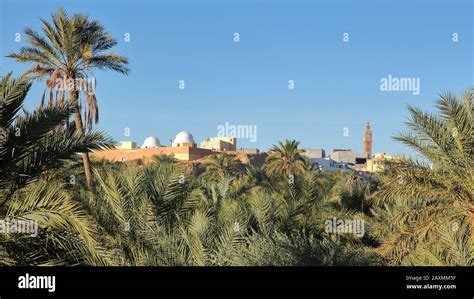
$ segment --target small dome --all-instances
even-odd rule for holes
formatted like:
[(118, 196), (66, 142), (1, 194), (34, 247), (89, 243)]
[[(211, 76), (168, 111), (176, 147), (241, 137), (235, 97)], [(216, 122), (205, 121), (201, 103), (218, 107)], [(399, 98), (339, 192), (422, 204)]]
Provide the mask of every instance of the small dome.
[(159, 139), (153, 136), (149, 136), (151, 137), (146, 138), (142, 146), (142, 148), (153, 148), (160, 147), (160, 143)]
[(189, 132), (185, 131), (182, 131), (177, 134), (175, 139), (174, 142), (176, 144), (188, 143), (192, 144), (195, 143), (193, 137)]

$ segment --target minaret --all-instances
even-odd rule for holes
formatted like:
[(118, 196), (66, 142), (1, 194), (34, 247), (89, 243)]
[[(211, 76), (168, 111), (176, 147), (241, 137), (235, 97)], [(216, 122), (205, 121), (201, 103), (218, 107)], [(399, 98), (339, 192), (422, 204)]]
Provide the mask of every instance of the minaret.
[(363, 145), (364, 151), (367, 156), (367, 158), (371, 158), (372, 156), (372, 133), (371, 128), (369, 122), (367, 122), (364, 130), (363, 143)]

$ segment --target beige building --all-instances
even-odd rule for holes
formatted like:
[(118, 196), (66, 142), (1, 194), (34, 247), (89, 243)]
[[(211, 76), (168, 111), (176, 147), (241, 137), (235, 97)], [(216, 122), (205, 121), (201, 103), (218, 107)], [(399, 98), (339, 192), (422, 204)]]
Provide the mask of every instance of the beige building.
[(162, 146), (159, 139), (153, 136), (146, 138), (139, 149), (134, 141), (122, 141), (120, 145), (113, 149), (94, 151), (90, 156), (100, 159), (104, 159), (113, 162), (123, 162), (133, 160), (140, 160), (145, 163), (150, 162), (155, 155), (170, 155), (174, 158), (181, 161), (196, 161), (215, 153), (216, 152), (226, 152), (235, 156), (240, 159), (243, 163), (255, 165), (263, 165), (267, 154), (260, 154), (257, 148), (250, 152), (236, 151), (236, 138), (224, 137), (218, 137), (210, 138), (202, 142), (200, 147), (198, 148), (191, 133), (184, 131), (178, 133), (173, 141), (171, 147)]
[(136, 149), (137, 147), (136, 142), (130, 141), (122, 141), (120, 145), (116, 148), (124, 150), (129, 150)]
[(214, 138), (209, 138), (206, 140), (202, 141), (200, 147), (205, 149), (209, 149), (215, 151), (235, 151), (237, 146), (236, 138), (230, 137), (212, 137)]
[(384, 164), (386, 161), (394, 159), (394, 157), (389, 155), (386, 153), (378, 153), (371, 159), (367, 159), (366, 170), (366, 171), (374, 173), (381, 172), (385, 171), (384, 170)]
[(173, 142), (171, 147), (167, 147), (161, 146), (159, 139), (153, 136), (146, 138), (143, 144), (140, 148), (137, 148), (136, 143), (132, 141), (123, 141), (117, 148), (108, 150), (94, 151), (91, 156), (101, 159), (105, 159), (114, 162), (122, 162), (132, 160), (141, 160), (146, 163), (155, 155), (172, 155), (175, 159), (185, 161), (192, 161), (201, 159), (213, 153), (211, 150), (199, 148), (197, 147), (192, 135), (189, 132), (183, 131), (177, 134)]
[(123, 162), (133, 160), (141, 160), (146, 163), (154, 156), (159, 155), (172, 155), (175, 159), (183, 161), (192, 161), (201, 159), (213, 153), (211, 150), (203, 149), (195, 147), (186, 147), (166, 147), (146, 148), (124, 149), (119, 148), (107, 150), (95, 151), (90, 155), (93, 157), (108, 160), (112, 162)]
[(305, 151), (301, 154), (304, 156), (311, 159), (318, 159), (325, 158), (325, 150), (323, 149), (302, 149)]

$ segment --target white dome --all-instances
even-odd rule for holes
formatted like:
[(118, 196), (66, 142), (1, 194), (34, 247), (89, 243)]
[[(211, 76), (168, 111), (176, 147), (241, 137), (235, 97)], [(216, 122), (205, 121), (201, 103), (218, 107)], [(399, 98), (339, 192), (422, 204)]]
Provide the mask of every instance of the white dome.
[(191, 143), (191, 144), (195, 143), (193, 137), (189, 132), (185, 131), (182, 131), (177, 134), (175, 139), (174, 142), (176, 144), (187, 143)]
[(142, 148), (153, 148), (160, 147), (160, 143), (159, 139), (153, 136), (149, 136), (151, 137), (146, 138), (142, 146)]

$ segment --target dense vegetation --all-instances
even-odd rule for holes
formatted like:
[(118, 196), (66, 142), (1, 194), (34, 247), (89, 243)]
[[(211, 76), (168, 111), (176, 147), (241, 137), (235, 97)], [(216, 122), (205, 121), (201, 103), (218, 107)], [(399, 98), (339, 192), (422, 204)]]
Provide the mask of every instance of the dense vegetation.
[[(249, 166), (230, 154), (214, 154), (197, 167), (166, 156), (156, 156), (154, 162), (144, 165), (135, 161), (117, 164), (96, 160), (89, 161), (87, 152), (113, 146), (113, 141), (104, 133), (92, 130), (89, 119), (83, 127), (78, 94), (64, 94), (31, 112), (20, 111), (32, 81), (30, 73), (15, 79), (9, 73), (0, 80), (0, 219), (32, 220), (40, 225), (37, 237), (0, 230), (0, 265), (145, 265), (162, 266), (185, 265), (199, 266), (268, 265), (298, 266), (303, 265), (473, 265), (474, 155), (473, 89), (456, 98), (449, 93), (441, 94), (436, 104), (437, 113), (427, 113), (409, 106), (408, 132), (393, 138), (413, 148), (419, 158), (404, 157), (387, 162), (384, 173), (372, 176), (363, 176), (356, 172), (326, 172), (313, 169), (311, 162), (304, 158), (297, 141), (280, 141), (262, 167)], [(126, 73), (126, 58), (102, 53), (116, 44), (99, 25), (78, 15), (70, 19), (60, 10), (53, 25), (44, 22), (45, 30), (53, 46), (34, 32), (29, 32), (30, 43), (42, 51), (27, 48), (13, 57), (21, 61), (39, 62), (33, 73), (45, 76), (84, 76), (82, 72), (74, 73), (66, 66), (88, 64)], [(361, 235), (328, 231), (326, 222), (333, 219), (358, 220), (365, 224)], [(88, 99), (91, 114), (97, 106), (95, 96)], [(86, 40), (84, 36), (92, 32), (96, 39)], [(95, 42), (97, 52), (86, 48)], [(62, 42), (54, 31), (61, 32)], [(54, 63), (66, 68), (53, 68)]]
[[(356, 173), (314, 171), (303, 157), (297, 141), (286, 141), (279, 144), (261, 168), (243, 164), (231, 154), (212, 155), (197, 168), (165, 156), (158, 156), (153, 163), (146, 165), (135, 162), (113, 164), (102, 161), (93, 161), (94, 190), (88, 189), (80, 158), (75, 153), (112, 146), (111, 140), (100, 132), (88, 131), (81, 137), (74, 129), (74, 123), (65, 124), (65, 119), (74, 111), (66, 105), (56, 105), (17, 116), (30, 85), (26, 78), (12, 79), (9, 74), (1, 82), (2, 103), (0, 118), (3, 131), (0, 155), (1, 171), (1, 197), (0, 216), (37, 221), (40, 227), (39, 236), (33, 237), (5, 232), (0, 233), (0, 263), (6, 265), (84, 264), (93, 265), (427, 265), (472, 265), (474, 256), (471, 226), (473, 170), (472, 165), (472, 93), (468, 92), (459, 99), (445, 94), (436, 104), (442, 113), (429, 115), (410, 107), (411, 119), (407, 124), (413, 133), (402, 134), (397, 138), (416, 148), (424, 158), (424, 162), (403, 158), (389, 163), (384, 174), (369, 179)], [(326, 219), (363, 219), (366, 228), (363, 236), (341, 233), (335, 234), (326, 230)]]

